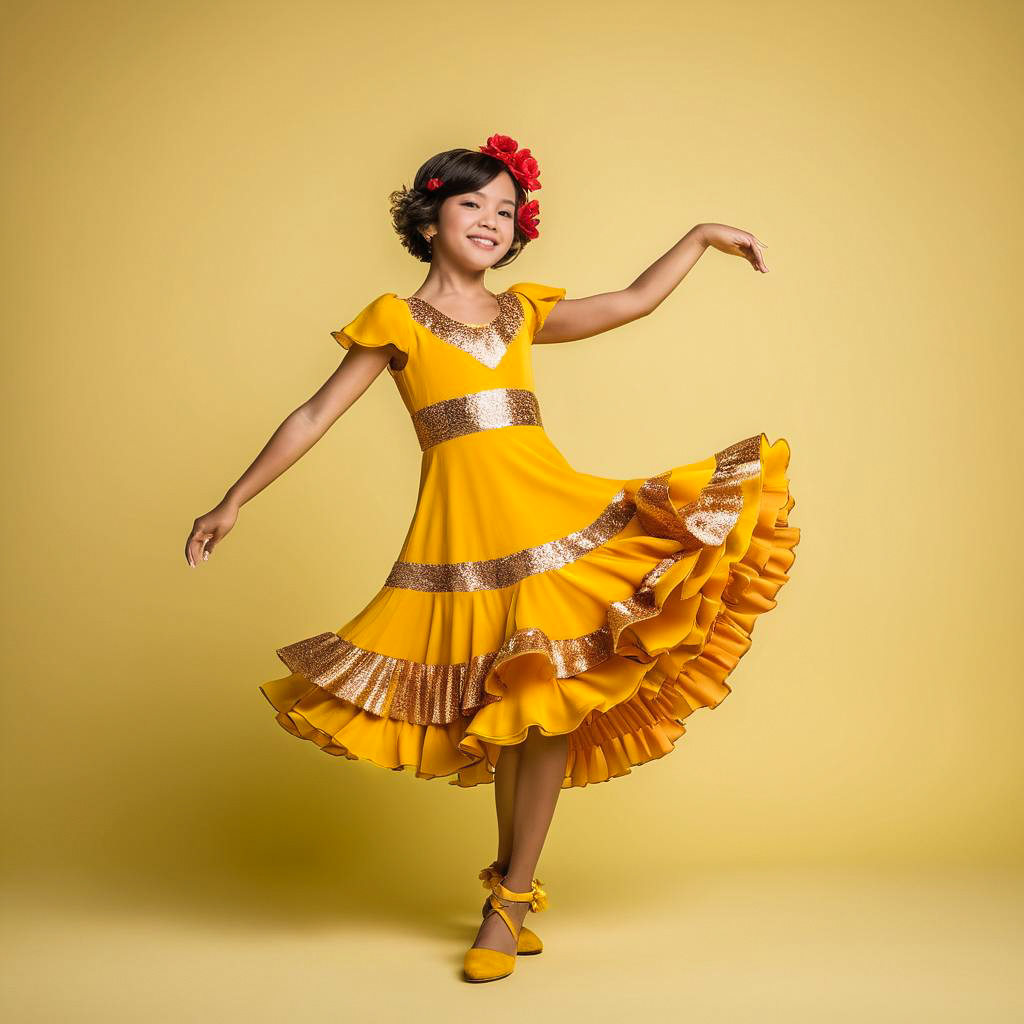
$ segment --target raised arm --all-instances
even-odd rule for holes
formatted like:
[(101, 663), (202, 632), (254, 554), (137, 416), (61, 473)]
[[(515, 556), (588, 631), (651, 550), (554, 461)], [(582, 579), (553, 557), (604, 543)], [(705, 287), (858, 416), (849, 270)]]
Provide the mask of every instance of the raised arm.
[(676, 288), (707, 248), (713, 247), (732, 255), (744, 256), (756, 271), (767, 272), (761, 250), (764, 245), (748, 232), (722, 224), (708, 223), (695, 225), (678, 242), (624, 289), (575, 299), (563, 299), (556, 304), (533, 339), (533, 344), (546, 344), (578, 340), (594, 336), (650, 314)]
[(391, 359), (401, 354), (393, 344), (370, 348), (356, 344), (346, 353), (339, 366), (317, 392), (287, 416), (275, 431), (260, 453), (215, 507), (195, 520), (185, 546), (185, 557), (191, 568), (205, 560), (234, 525), (241, 506), (261, 491), (312, 448), (342, 414), (362, 395)]

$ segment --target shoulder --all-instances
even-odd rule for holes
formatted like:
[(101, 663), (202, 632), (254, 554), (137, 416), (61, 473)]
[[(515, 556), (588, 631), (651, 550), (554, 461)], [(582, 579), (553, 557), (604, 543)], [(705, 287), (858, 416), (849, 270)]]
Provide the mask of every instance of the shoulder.
[(559, 300), (565, 297), (566, 289), (535, 282), (519, 282), (509, 286), (508, 291), (522, 296), (528, 310), (534, 318), (534, 333), (540, 330), (548, 314)]
[(354, 343), (371, 347), (377, 347), (392, 344), (404, 351), (408, 351), (409, 328), (408, 319), (404, 314), (402, 301), (395, 293), (387, 292), (376, 297), (345, 325), (330, 334), (347, 349)]
[(519, 282), (509, 286), (507, 290), (519, 293), (532, 302), (553, 302), (565, 297), (566, 289), (534, 282)]

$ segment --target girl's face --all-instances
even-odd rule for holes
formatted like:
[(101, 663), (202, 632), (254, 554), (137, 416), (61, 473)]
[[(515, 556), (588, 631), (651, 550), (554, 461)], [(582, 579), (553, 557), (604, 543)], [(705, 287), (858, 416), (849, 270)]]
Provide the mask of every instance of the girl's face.
[(490, 267), (508, 251), (514, 239), (516, 220), (516, 193), (513, 180), (508, 172), (501, 172), (480, 190), (451, 196), (442, 203), (440, 208), (438, 230), (431, 245), (435, 258), (441, 251), (450, 261), (475, 269)]

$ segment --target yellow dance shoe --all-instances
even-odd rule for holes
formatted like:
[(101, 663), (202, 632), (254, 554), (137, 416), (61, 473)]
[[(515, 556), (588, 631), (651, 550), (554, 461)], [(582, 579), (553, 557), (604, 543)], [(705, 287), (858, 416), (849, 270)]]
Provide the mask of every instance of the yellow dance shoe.
[[(535, 955), (543, 952), (543, 943), (539, 936), (531, 929), (523, 925), (520, 930), (517, 942), (517, 955)], [(481, 870), (478, 876), (482, 881), (485, 889), (493, 891), (495, 883), (502, 881), (504, 877), (495, 860), (491, 864)], [(546, 891), (542, 888), (543, 882), (535, 877), (532, 881), (531, 891), (537, 900), (538, 912), (546, 908), (548, 904)], [(486, 917), (490, 909), (489, 899), (482, 908), (482, 915)]]
[[(514, 970), (518, 955), (480, 947), (472, 947), (466, 952), (464, 960), (464, 974), (467, 980), (474, 982), (492, 981), (509, 976)], [(506, 912), (503, 902), (525, 902), (530, 904), (530, 911), (538, 912), (542, 908), (536, 890), (532, 887), (530, 891), (519, 893), (508, 889), (498, 880), (494, 885), (489, 901), (490, 905), (494, 912), (498, 913), (518, 943), (519, 936), (522, 926), (515, 923)]]

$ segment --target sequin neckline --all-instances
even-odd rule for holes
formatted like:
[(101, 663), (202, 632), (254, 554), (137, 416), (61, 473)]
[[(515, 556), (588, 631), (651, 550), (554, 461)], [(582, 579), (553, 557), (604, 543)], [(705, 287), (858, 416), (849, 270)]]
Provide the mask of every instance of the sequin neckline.
[(506, 290), (494, 296), (498, 304), (498, 312), (492, 320), (485, 323), (475, 324), (463, 322), (451, 317), (425, 300), (417, 296), (412, 296), (408, 298), (400, 298), (400, 300), (407, 305), (411, 303), (420, 303), (445, 319), (458, 326), (470, 329), (480, 330), (491, 327), (499, 320), (503, 313), (501, 297), (510, 293)]
[(490, 369), (495, 369), (500, 363), (523, 325), (524, 317), (522, 306), (511, 290), (507, 289), (495, 296), (500, 312), (488, 323), (479, 325), (467, 324), (450, 317), (426, 301), (415, 296), (405, 298), (395, 295), (413, 320), (433, 337), (444, 343), (460, 350)]

